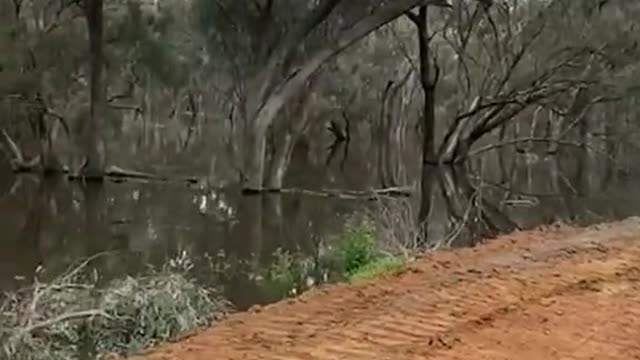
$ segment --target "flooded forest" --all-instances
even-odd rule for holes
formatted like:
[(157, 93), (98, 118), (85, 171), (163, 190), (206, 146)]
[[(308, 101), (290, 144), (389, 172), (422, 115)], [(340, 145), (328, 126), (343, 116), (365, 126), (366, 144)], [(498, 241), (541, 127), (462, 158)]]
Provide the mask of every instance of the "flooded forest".
[(314, 0), (0, 0), (0, 291), (9, 292), (30, 285), (41, 273), (58, 274), (80, 260), (102, 254), (90, 267), (99, 283), (133, 276), (176, 259), (192, 262), (191, 271), (200, 283), (215, 286), (234, 307), (241, 310), (288, 296), (261, 284), (284, 254), (293, 254), (308, 283), (327, 281), (322, 256), (356, 219), (368, 219), (387, 248), (424, 249), (473, 245), (502, 233), (554, 223), (586, 224), (640, 215), (640, 170), (635, 159), (640, 145), (640, 4), (626, 0)]

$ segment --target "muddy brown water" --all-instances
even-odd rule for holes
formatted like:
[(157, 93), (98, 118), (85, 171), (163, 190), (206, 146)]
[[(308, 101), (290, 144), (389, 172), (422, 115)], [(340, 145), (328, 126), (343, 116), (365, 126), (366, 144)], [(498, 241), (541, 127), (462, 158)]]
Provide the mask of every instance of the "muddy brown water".
[[(85, 186), (69, 183), (62, 179), (43, 180), (29, 175), (16, 176), (4, 170), (0, 175), (0, 290), (9, 290), (27, 283), (40, 264), (53, 273), (61, 271), (75, 261), (100, 252), (111, 251), (95, 265), (106, 280), (142, 271), (149, 265), (160, 265), (183, 251), (197, 257), (196, 268), (214, 267), (219, 276), (204, 279), (222, 287), (225, 295), (240, 309), (277, 300), (257, 285), (256, 280), (273, 261), (273, 252), (279, 248), (301, 252), (313, 262), (324, 243), (331, 242), (343, 231), (346, 221), (353, 215), (376, 210), (373, 202), (298, 195), (275, 195), (242, 197), (236, 189), (212, 190), (180, 183), (107, 182), (102, 186)], [(446, 170), (431, 170), (431, 208), (428, 238), (438, 240), (458, 230), (459, 235), (452, 246), (467, 246), (476, 239), (516, 228), (527, 228), (556, 221), (587, 223), (617, 219), (640, 214), (640, 194), (637, 190), (638, 176), (630, 169), (613, 168), (604, 161), (592, 158), (578, 161), (572, 156), (537, 156), (513, 155), (507, 162), (490, 158), (482, 163), (472, 162), (466, 169)], [(361, 157), (346, 164), (329, 165), (319, 164), (311, 169), (293, 166), (287, 181), (292, 186), (311, 188), (336, 187), (364, 189), (375, 185), (376, 169)]]

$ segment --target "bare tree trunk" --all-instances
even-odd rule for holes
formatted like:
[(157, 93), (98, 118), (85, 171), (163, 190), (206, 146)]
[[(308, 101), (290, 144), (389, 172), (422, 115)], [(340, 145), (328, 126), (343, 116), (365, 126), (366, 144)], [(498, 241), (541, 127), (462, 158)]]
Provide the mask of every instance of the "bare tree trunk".
[(275, 152), (272, 159), (267, 179), (266, 187), (270, 190), (277, 190), (282, 188), (284, 177), (288, 168), (293, 151), (294, 145), (299, 136), (303, 133), (309, 122), (310, 117), (305, 106), (299, 119), (287, 119), (290, 121), (295, 123), (289, 125), (292, 127), (284, 130), (282, 137), (277, 143)]
[(442, 167), (439, 173), (443, 194), (450, 210), (450, 218), (452, 229), (460, 227), (466, 229), (473, 238), (481, 238), (495, 235), (499, 232), (509, 232), (519, 227), (505, 214), (498, 209), (495, 205), (484, 199), (480, 188), (474, 188), (469, 181), (466, 168), (458, 166), (455, 167)]
[(466, 141), (465, 135), (465, 131), (471, 121), (471, 118), (465, 118), (454, 124), (450, 129), (440, 147), (438, 159), (438, 162), (442, 164), (451, 164), (457, 161), (459, 154), (463, 153), (465, 150), (460, 151)]
[[(479, 119), (473, 119), (473, 117), (469, 117), (461, 119), (452, 127), (441, 145), (438, 158), (439, 163), (446, 164), (450, 164), (459, 163), (465, 160), (472, 145), (483, 136), (500, 126), (505, 124), (518, 115), (532, 103), (520, 104), (508, 107), (505, 105), (500, 105), (495, 107), (484, 115)], [(535, 100), (538, 98), (531, 98)]]
[(402, 81), (393, 87), (387, 100), (385, 118), (383, 119), (385, 128), (383, 135), (382, 133), (384, 146), (383, 153), (383, 166), (387, 175), (387, 186), (391, 187), (399, 185), (399, 175), (396, 167), (400, 161), (399, 151), (401, 151), (401, 147), (395, 134), (398, 126), (399, 119), (402, 115), (399, 106), (399, 100), (398, 96), (402, 87), (403, 87), (406, 81)]
[[(272, 158), (266, 182), (266, 188), (270, 190), (278, 190), (282, 188), (284, 177), (286, 173), (292, 151), (294, 140), (297, 136), (299, 132), (294, 130), (294, 131), (285, 130), (281, 137), (277, 143), (275, 151)], [(299, 121), (300, 124), (303, 121)]]
[(378, 174), (381, 187), (385, 188), (390, 186), (387, 164), (387, 160), (389, 143), (389, 137), (386, 135), (388, 132), (387, 122), (389, 109), (388, 108), (389, 103), (388, 99), (394, 87), (394, 81), (389, 81), (383, 91), (381, 101), (381, 110), (376, 133), (373, 138), (377, 138), (380, 143), (377, 147), (377, 154)]
[(615, 119), (622, 119), (628, 117), (620, 111), (618, 107), (609, 105), (603, 112), (603, 116), (602, 123), (604, 123), (603, 133), (604, 147), (604, 154), (614, 161), (607, 161), (603, 177), (602, 185), (602, 189), (606, 190), (614, 179), (620, 146), (620, 142), (615, 140), (618, 138), (616, 126), (620, 126), (621, 121), (607, 121), (606, 118)]
[(249, 193), (263, 191), (263, 184), (266, 149), (266, 138), (267, 128), (263, 126), (250, 126), (246, 125), (244, 136), (244, 142), (242, 174), (243, 191)]
[[(543, 110), (543, 108), (542, 107), (538, 107), (534, 112), (532, 118), (532, 122), (531, 120), (529, 135), (531, 139), (536, 138), (536, 130), (537, 130), (541, 114)], [(533, 151), (535, 145), (535, 141), (529, 141), (527, 145), (527, 150), (529, 151)], [(550, 126), (554, 126), (552, 117), (549, 118)], [(550, 117), (552, 115), (551, 111), (550, 113)]]
[(29, 116), (35, 130), (35, 135), (39, 142), (39, 147), (40, 165), (44, 174), (62, 173), (62, 165), (53, 148), (54, 127), (53, 125), (47, 126), (47, 122), (45, 118), (46, 114), (46, 105), (40, 94), (38, 93), (35, 100), (38, 104)]
[(421, 226), (423, 241), (427, 241), (428, 235), (428, 219), (432, 204), (432, 197), (435, 169), (427, 164), (435, 164), (435, 155), (434, 151), (435, 139), (435, 90), (439, 75), (437, 68), (433, 69), (434, 65), (431, 56), (429, 40), (428, 5), (424, 5), (419, 8), (418, 14), (409, 11), (408, 16), (416, 26), (418, 34), (419, 55), (420, 65), (420, 82), (424, 96), (421, 124), (422, 130), (422, 163), (421, 186), (421, 197), (418, 221)]
[(429, 41), (428, 10), (428, 6), (424, 5), (420, 7), (417, 15), (411, 12), (407, 14), (416, 26), (418, 31), (418, 37), (420, 68), (420, 81), (424, 96), (421, 127), (423, 132), (422, 155), (423, 163), (435, 163), (434, 145), (435, 141), (435, 90), (439, 75), (437, 67), (434, 69)]
[(90, 111), (84, 133), (81, 140), (83, 144), (85, 158), (85, 162), (81, 171), (82, 176), (95, 179), (100, 179), (104, 176), (105, 162), (105, 146), (100, 134), (101, 128), (101, 120), (104, 116), (104, 86), (102, 77), (103, 69), (103, 0), (85, 0), (85, 13), (89, 36), (90, 81)]
[[(271, 160), (269, 171), (267, 175), (266, 184), (267, 189), (272, 190), (282, 189), (284, 177), (288, 168), (293, 151), (294, 145), (299, 137), (305, 130), (309, 124), (310, 116), (309, 112), (311, 100), (315, 98), (313, 91), (314, 77), (307, 82), (306, 88), (300, 94), (297, 100), (293, 105), (291, 111), (286, 113), (283, 119), (285, 123), (281, 132), (281, 139), (275, 143), (276, 148)], [(279, 133), (274, 135), (278, 137)]]
[(421, 232), (421, 238), (420, 240), (422, 244), (426, 244), (429, 240), (429, 216), (431, 212), (433, 204), (433, 195), (435, 180), (438, 172), (438, 168), (427, 164), (423, 164), (420, 184), (421, 188), (420, 208), (419, 209), (418, 219)]
[[(290, 34), (282, 45), (267, 62), (264, 73), (256, 79), (256, 83), (249, 87), (253, 93), (245, 99), (246, 110), (245, 115), (247, 129), (244, 147), (244, 152), (242, 186), (245, 192), (251, 192), (262, 191), (264, 178), (266, 141), (265, 137), (268, 129), (283, 106), (322, 65), (370, 33), (404, 14), (413, 8), (426, 2), (439, 6), (449, 6), (445, 1), (406, 0), (396, 0), (380, 7), (375, 11), (357, 22), (343, 33), (335, 42), (329, 43), (300, 62), (301, 66), (293, 68), (286, 68), (285, 64), (290, 64), (299, 42), (305, 38), (310, 32), (328, 16), (337, 3), (329, 0), (319, 6), (317, 10), (312, 12), (309, 18), (303, 21), (301, 29)], [(284, 71), (286, 80), (277, 86), (273, 82), (275, 74), (280, 71)], [(280, 64), (284, 69), (278, 67)]]
[(547, 137), (553, 141), (549, 142), (547, 149), (547, 153), (552, 154), (557, 154), (559, 146), (558, 143), (562, 134), (562, 130), (564, 127), (564, 123), (565, 117), (561, 116), (558, 116), (551, 111), (549, 111), (548, 120), (548, 132)]
[(378, 156), (379, 174), (382, 187), (393, 187), (398, 185), (401, 176), (402, 148), (402, 132), (404, 128), (402, 118), (402, 100), (400, 97), (401, 90), (410, 78), (412, 71), (408, 71), (400, 81), (396, 83), (390, 81), (383, 92), (381, 110), (378, 129), (378, 137), (380, 144), (378, 147)]

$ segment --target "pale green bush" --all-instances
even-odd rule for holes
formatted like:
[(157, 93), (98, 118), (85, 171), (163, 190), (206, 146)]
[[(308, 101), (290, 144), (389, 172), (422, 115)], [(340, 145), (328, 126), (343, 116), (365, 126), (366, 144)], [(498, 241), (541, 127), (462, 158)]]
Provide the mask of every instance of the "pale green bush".
[(33, 286), (7, 295), (0, 306), (0, 358), (23, 360), (62, 360), (77, 359), (82, 356), (112, 353), (135, 353), (160, 341), (165, 341), (185, 332), (210, 324), (226, 313), (231, 306), (213, 290), (198, 285), (186, 275), (192, 266), (184, 254), (180, 258), (173, 260), (161, 270), (150, 270), (142, 276), (115, 280), (100, 288), (95, 287), (96, 277), (87, 276), (86, 266), (88, 262), (49, 283), (44, 283), (36, 280)]

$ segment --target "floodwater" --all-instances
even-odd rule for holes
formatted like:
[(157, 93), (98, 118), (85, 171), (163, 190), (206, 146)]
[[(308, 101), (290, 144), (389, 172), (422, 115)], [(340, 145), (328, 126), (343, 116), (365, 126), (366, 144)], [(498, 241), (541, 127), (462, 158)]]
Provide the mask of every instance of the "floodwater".
[[(52, 273), (60, 272), (74, 262), (100, 252), (109, 252), (97, 262), (100, 273), (106, 280), (142, 271), (149, 265), (158, 266), (184, 252), (197, 258), (196, 267), (209, 267), (220, 275), (213, 278), (204, 276), (201, 281), (214, 282), (239, 309), (275, 300), (274, 295), (265, 292), (255, 281), (273, 261), (273, 254), (278, 248), (298, 252), (314, 260), (324, 244), (329, 243), (343, 231), (346, 222), (355, 214), (376, 213), (377, 205), (372, 201), (290, 194), (241, 197), (237, 189), (212, 190), (202, 186), (183, 183), (139, 182), (106, 183), (101, 186), (70, 183), (63, 179), (43, 179), (28, 175), (18, 176), (5, 172), (0, 174), (0, 290), (7, 290), (24, 285), (33, 275), (36, 268), (42, 266)], [(518, 228), (527, 228), (556, 221), (575, 223), (591, 223), (640, 214), (640, 194), (637, 190), (638, 177), (634, 171), (594, 157), (567, 153), (552, 156), (513, 154), (483, 158), (458, 169), (428, 169), (431, 205), (428, 242), (451, 239), (451, 246), (466, 246), (481, 238)], [(357, 156), (346, 163), (331, 165), (323, 164), (310, 168), (294, 161), (287, 182), (297, 187), (365, 189), (375, 184), (375, 170), (366, 156)], [(419, 199), (412, 199), (408, 202), (415, 207)], [(411, 183), (419, 188), (416, 179)]]

